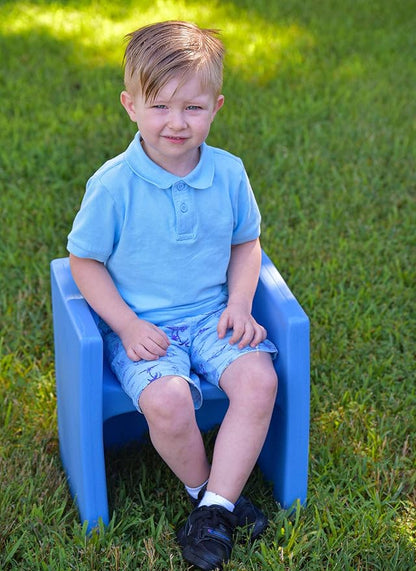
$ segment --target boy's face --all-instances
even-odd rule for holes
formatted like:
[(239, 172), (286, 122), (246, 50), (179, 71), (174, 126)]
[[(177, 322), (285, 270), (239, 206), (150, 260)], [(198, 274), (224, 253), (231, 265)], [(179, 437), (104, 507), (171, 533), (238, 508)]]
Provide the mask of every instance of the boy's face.
[(147, 155), (162, 168), (179, 176), (184, 176), (196, 167), (199, 160), (199, 148), (208, 136), (211, 124), (218, 110), (222, 107), (224, 100), (222, 95), (215, 97), (212, 92), (203, 89), (198, 76), (193, 76), (180, 85), (179, 79), (173, 79), (166, 84), (153, 101), (146, 101), (141, 93), (132, 96), (124, 90), (121, 95), (121, 103), (125, 108), (131, 120), (137, 123), (143, 140), (142, 145)]

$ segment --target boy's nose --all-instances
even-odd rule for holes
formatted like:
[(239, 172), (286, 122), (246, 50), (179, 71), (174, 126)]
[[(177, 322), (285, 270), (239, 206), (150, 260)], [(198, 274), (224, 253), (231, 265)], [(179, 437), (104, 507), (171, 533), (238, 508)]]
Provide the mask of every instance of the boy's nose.
[(187, 124), (184, 116), (182, 112), (171, 112), (169, 116), (169, 127), (173, 129), (177, 130), (185, 128)]

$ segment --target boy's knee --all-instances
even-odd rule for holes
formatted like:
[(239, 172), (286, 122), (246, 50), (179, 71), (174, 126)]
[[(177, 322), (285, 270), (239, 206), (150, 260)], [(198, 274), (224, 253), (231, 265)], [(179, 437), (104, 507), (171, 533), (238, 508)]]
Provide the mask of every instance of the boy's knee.
[(171, 377), (164, 377), (153, 382), (144, 389), (140, 397), (139, 401), (141, 409), (149, 424), (156, 423), (161, 427), (164, 425), (168, 428), (173, 430), (189, 423), (194, 416), (194, 407), (191, 393), (188, 382), (182, 377), (173, 376)]
[[(277, 394), (278, 383), (278, 379), (269, 354), (248, 354), (247, 358), (241, 357), (230, 366), (228, 373), (224, 377), (224, 381), (222, 387), (228, 395), (231, 401), (235, 401), (240, 400), (252, 403), (259, 407), (273, 405)], [(255, 358), (249, 358), (253, 355)]]
[(278, 381), (277, 375), (273, 367), (270, 367), (256, 372), (247, 378), (245, 387), (249, 387), (246, 390), (250, 391), (258, 399), (262, 399), (267, 404), (275, 401), (277, 395)]
[(274, 367), (270, 367), (265, 373), (263, 377), (263, 382), (266, 386), (266, 390), (270, 390), (272, 394), (276, 397), (278, 388), (278, 378), (275, 370)]

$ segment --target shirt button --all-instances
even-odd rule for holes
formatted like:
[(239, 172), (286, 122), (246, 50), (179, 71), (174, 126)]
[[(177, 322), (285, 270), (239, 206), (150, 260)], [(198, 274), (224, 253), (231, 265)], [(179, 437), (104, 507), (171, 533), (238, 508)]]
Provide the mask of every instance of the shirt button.
[(179, 191), (184, 190), (185, 186), (185, 184), (181, 182), (177, 184), (177, 188)]
[(180, 209), (182, 213), (186, 213), (188, 210), (188, 205), (186, 203), (182, 203), (180, 207)]

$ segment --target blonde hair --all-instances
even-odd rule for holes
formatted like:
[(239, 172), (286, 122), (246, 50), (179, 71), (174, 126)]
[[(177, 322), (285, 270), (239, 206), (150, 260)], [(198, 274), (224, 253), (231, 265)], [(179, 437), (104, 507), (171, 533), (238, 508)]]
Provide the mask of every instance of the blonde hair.
[(129, 41), (125, 51), (124, 60), (125, 69), (124, 78), (126, 89), (130, 94), (134, 95), (141, 91), (146, 101), (155, 99), (160, 91), (171, 79), (180, 77), (182, 83), (191, 75), (196, 73), (200, 74), (203, 89), (211, 89), (216, 98), (222, 90), (224, 47), (218, 36), (219, 32), (213, 29), (201, 29), (194, 24), (182, 21), (166, 21), (143, 27), (125, 36)]

